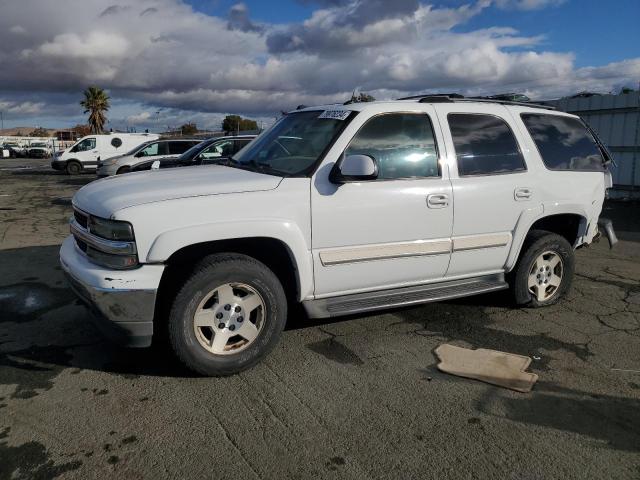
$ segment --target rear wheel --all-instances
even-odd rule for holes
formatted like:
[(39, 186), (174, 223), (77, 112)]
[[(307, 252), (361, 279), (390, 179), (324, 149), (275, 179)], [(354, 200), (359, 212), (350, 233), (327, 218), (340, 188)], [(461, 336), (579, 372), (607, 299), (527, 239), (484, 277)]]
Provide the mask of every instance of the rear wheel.
[(82, 166), (79, 162), (72, 160), (73, 161), (68, 161), (66, 165), (66, 170), (67, 174), (71, 175), (75, 175), (79, 174), (82, 170)]
[(286, 322), (287, 302), (283, 288), (275, 274), (263, 264), (248, 256), (237, 254), (216, 254), (205, 258), (179, 291), (173, 303), (169, 317), (169, 341), (177, 357), (189, 368), (203, 375), (218, 376), (234, 374), (253, 366), (268, 354), (277, 342)]
[(540, 307), (554, 304), (570, 290), (574, 269), (574, 252), (568, 241), (562, 236), (546, 231), (532, 231), (527, 238), (519, 261), (511, 277), (511, 287), (517, 304), (533, 307)]

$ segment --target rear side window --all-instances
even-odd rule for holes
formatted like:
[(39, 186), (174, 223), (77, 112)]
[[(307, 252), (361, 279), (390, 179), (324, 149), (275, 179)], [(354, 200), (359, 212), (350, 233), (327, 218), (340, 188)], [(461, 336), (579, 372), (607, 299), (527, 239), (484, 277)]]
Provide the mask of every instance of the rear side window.
[(433, 130), (429, 116), (425, 114), (407, 113), (390, 113), (373, 117), (361, 128), (351, 142), (345, 153), (346, 155), (361, 154), (368, 155), (376, 159), (379, 169), (378, 179), (391, 179), (425, 177), (439, 177), (437, 153)]
[(513, 133), (505, 121), (497, 116), (482, 114), (450, 113), (448, 119), (456, 154), (459, 176), (503, 174), (522, 171), (526, 170), (525, 162)]
[(235, 142), (235, 146), (234, 153), (236, 153), (249, 143), (250, 143), (251, 139), (246, 139), (244, 140), (236, 140)]
[(193, 143), (185, 141), (169, 141), (168, 146), (169, 154), (174, 155), (180, 155), (193, 146)]
[(593, 138), (581, 121), (575, 118), (545, 114), (521, 114), (521, 118), (536, 144), (543, 161), (547, 168), (554, 170), (603, 171), (605, 167), (601, 153)]

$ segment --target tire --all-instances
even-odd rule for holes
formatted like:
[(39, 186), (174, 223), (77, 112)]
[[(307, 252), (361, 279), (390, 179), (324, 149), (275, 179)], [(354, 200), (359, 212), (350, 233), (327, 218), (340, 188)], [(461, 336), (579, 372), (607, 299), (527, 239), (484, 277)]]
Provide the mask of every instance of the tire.
[(129, 166), (124, 166), (122, 167), (121, 167), (117, 170), (116, 175), (118, 175), (128, 173), (131, 171), (131, 167)]
[(575, 265), (574, 249), (564, 237), (547, 231), (533, 230), (527, 237), (522, 249), (519, 261), (510, 276), (510, 285), (516, 304), (533, 308), (548, 306), (556, 303), (570, 291)]
[[(282, 285), (274, 273), (263, 264), (248, 256), (239, 254), (225, 253), (211, 255), (202, 260), (178, 292), (171, 306), (168, 321), (168, 333), (170, 346), (177, 357), (187, 368), (204, 376), (224, 376), (236, 374), (255, 365), (269, 353), (277, 343), (286, 323), (287, 313), (287, 300)], [(207, 325), (196, 325), (196, 312), (200, 322)]]
[(66, 163), (66, 167), (65, 169), (67, 174), (72, 175), (76, 175), (81, 173), (82, 169), (82, 165), (77, 161), (71, 160)]

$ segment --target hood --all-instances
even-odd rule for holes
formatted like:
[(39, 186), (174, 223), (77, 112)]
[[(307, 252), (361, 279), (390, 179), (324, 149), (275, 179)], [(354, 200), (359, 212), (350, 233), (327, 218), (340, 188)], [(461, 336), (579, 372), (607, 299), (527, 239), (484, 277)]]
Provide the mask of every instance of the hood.
[(225, 166), (212, 165), (132, 173), (110, 177), (92, 182), (79, 190), (73, 198), (73, 205), (82, 210), (103, 218), (110, 218), (116, 211), (132, 206), (181, 198), (246, 192), (265, 191), (275, 189), (283, 178)]

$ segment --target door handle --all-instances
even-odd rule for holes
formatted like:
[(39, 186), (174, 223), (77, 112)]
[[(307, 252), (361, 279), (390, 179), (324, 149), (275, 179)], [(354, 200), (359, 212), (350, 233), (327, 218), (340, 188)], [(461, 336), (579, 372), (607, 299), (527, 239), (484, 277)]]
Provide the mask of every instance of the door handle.
[(532, 197), (533, 193), (532, 189), (525, 187), (521, 187), (523, 188), (516, 188), (514, 192), (514, 197), (516, 201), (523, 201), (528, 200)]
[(431, 194), (427, 196), (427, 204), (429, 208), (443, 208), (448, 206), (449, 202), (448, 195), (444, 194)]

